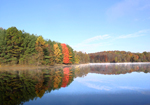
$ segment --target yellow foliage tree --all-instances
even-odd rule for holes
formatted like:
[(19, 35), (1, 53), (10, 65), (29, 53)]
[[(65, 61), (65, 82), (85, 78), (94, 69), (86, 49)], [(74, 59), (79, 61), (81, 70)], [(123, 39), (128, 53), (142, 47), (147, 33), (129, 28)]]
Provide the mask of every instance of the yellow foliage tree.
[(69, 63), (72, 63), (72, 60), (73, 54), (70, 47), (69, 49), (68, 47), (69, 53)]
[(37, 64), (41, 63), (42, 61), (43, 63), (43, 58), (44, 54), (43, 49), (49, 46), (47, 45), (49, 44), (45, 44), (45, 42), (42, 36), (39, 36), (36, 41), (35, 48), (36, 46), (35, 50), (36, 49), (38, 53), (37, 60), (38, 58), (38, 63)]
[(79, 64), (80, 60), (80, 57), (76, 51), (74, 52), (75, 54), (75, 63), (78, 64)]
[(58, 44), (56, 44), (58, 43), (54, 44), (54, 53), (55, 63), (59, 63), (59, 62), (61, 59), (62, 52), (61, 51), (59, 48)]

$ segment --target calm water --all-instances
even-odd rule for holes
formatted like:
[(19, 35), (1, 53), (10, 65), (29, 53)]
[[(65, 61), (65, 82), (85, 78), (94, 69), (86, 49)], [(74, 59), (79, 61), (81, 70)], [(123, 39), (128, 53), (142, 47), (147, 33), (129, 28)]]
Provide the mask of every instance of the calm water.
[(120, 105), (150, 105), (150, 63), (139, 64), (130, 63), (132, 64), (111, 64), (93, 64), (71, 67), (66, 67), (57, 69), (51, 68), (52, 69), (36, 70), (12, 71), (0, 71), (0, 105), (17, 105), (21, 104), (26, 105), (80, 105)]

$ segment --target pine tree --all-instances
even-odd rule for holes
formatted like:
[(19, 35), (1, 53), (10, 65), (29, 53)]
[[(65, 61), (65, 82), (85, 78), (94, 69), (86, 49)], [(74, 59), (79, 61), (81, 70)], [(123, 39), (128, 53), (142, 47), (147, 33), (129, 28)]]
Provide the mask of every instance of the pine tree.
[[(61, 54), (60, 57), (59, 65), (60, 64), (64, 63), (63, 62), (63, 57), (64, 59), (63, 54)], [(62, 48), (61, 43), (57, 43), (61, 53), (62, 53)]]
[(6, 56), (5, 50), (6, 51), (7, 50), (6, 39), (5, 41), (6, 34), (6, 30), (0, 29), (0, 64), (4, 63), (5, 64), (7, 60), (5, 56)]
[(67, 45), (69, 52), (69, 63), (74, 64), (75, 60), (74, 56), (74, 52), (72, 48), (68, 45)]
[(35, 43), (37, 39), (37, 36), (33, 35), (34, 34), (31, 35), (28, 33), (23, 32), (24, 40), (22, 44), (22, 45), (24, 49), (23, 50), (23, 55), (22, 53), (19, 60), (19, 64), (35, 64), (36, 60), (36, 56), (35, 58), (36, 55), (36, 51), (37, 52), (35, 49)]
[(11, 64), (15, 64), (18, 63), (20, 56), (22, 53), (23, 49), (22, 45), (23, 41), (23, 38), (22, 31), (20, 31), (15, 27), (11, 27), (10, 29), (9, 27), (6, 31), (6, 37), (5, 39), (7, 42), (6, 41), (7, 45), (7, 51), (6, 51), (8, 62), (9, 60)]
[(53, 44), (51, 40), (48, 40), (47, 42), (48, 46), (46, 50), (47, 50), (44, 55), (45, 55), (46, 64), (50, 65), (54, 65), (55, 62), (54, 59), (55, 61), (54, 57), (54, 53)]

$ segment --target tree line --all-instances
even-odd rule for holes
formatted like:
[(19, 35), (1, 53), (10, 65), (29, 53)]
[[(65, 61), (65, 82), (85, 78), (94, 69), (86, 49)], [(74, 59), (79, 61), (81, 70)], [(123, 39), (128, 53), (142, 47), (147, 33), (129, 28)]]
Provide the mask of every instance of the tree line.
[(95, 63), (106, 62), (150, 62), (150, 52), (137, 53), (133, 53), (124, 51), (102, 51), (104, 52), (91, 53), (89, 54), (90, 60), (91, 63)]
[(90, 61), (89, 58), (88, 54), (81, 52), (74, 51), (71, 46), (67, 45), (67, 44), (49, 40), (44, 40), (42, 36), (38, 36), (33, 34), (30, 34), (24, 31), (19, 30), (15, 27), (11, 27), (7, 29), (0, 28), (0, 65), (7, 65), (5, 64), (11, 65), (15, 64), (32, 65), (46, 65), (65, 64), (72, 64), (87, 63)]
[(24, 31), (19, 30), (15, 27), (11, 27), (7, 29), (0, 28), (0, 65), (11, 65), (15, 64), (28, 65), (46, 65), (65, 64), (74, 64), (87, 63), (92, 62), (90, 63), (110, 62), (150, 62), (150, 52), (136, 53), (127, 52), (123, 51), (106, 51), (94, 53), (89, 53), (89, 54), (81, 52), (82, 51), (76, 52), (78, 51), (73, 50), (73, 48), (67, 44), (54, 41), (50, 40), (44, 40), (42, 36), (38, 36), (33, 34), (30, 34)]

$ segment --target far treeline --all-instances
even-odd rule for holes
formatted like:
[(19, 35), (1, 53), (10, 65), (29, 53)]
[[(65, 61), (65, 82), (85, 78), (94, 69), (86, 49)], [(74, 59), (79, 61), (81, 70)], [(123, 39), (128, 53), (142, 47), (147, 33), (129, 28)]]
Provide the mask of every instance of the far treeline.
[(27, 65), (46, 65), (65, 64), (71, 64), (88, 63), (90, 60), (88, 54), (80, 52), (74, 51), (70, 46), (66, 44), (53, 41), (49, 40), (44, 40), (42, 36), (38, 36), (33, 34), (30, 34), (24, 31), (19, 30), (15, 27), (11, 27), (7, 29), (0, 28), (0, 65), (12, 65), (16, 64)]
[(95, 63), (106, 62), (150, 62), (150, 52), (136, 53), (127, 52), (123, 51), (106, 51), (102, 52), (92, 53), (89, 54), (90, 60), (91, 63)]

